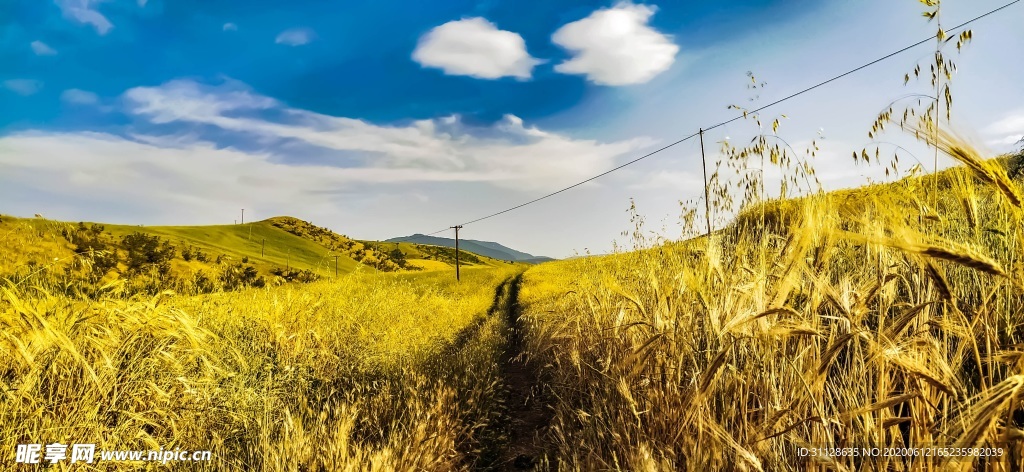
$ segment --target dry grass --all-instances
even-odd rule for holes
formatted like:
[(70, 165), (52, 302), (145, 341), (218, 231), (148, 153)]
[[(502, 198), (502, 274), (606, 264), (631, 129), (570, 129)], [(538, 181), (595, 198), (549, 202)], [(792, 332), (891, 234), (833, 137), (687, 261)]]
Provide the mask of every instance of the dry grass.
[[(481, 456), (481, 435), (499, 405), (497, 360), (504, 342), (503, 318), (485, 316), (495, 300), (495, 289), (512, 273), (468, 270), (461, 285), (454, 284), (449, 274), (398, 277), (391, 275), (351, 275), (341, 281), (185, 298), (168, 294), (142, 301), (108, 297), (98, 302), (83, 302), (30, 288), (5, 286), (0, 295), (0, 448), (12, 452), (19, 443), (96, 443), (100, 449), (170, 449), (213, 450), (214, 461), (201, 468), (240, 470), (452, 470), (471, 467)], [(126, 471), (146, 464), (121, 464)]]
[[(1019, 284), (1024, 243), (1017, 188), (996, 161), (981, 160), (978, 153), (950, 135), (941, 134), (940, 147), (969, 166), (945, 172), (936, 219), (927, 217), (925, 205), (912, 205), (921, 198), (922, 178), (787, 202), (760, 227), (752, 217), (713, 237), (610, 256), (547, 264), (527, 272), (522, 293), (528, 324), (528, 350), (545, 369), (552, 396), (559, 399), (548, 438), (553, 446), (548, 458), (562, 470), (926, 470), (953, 469), (1019, 470), (1024, 411), (1020, 406), (1024, 371), (1024, 293)], [(1003, 447), (1004, 457), (955, 460), (940, 457), (798, 458), (797, 447), (900, 447), (921, 446)]]

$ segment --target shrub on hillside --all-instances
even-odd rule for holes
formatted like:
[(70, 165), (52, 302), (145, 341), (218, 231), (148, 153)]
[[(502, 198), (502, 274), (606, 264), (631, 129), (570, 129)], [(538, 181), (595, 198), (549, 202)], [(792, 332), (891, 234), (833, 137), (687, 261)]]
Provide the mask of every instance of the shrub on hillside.
[(146, 268), (169, 262), (175, 256), (175, 248), (170, 242), (154, 235), (148, 235), (144, 233), (137, 232), (122, 237), (121, 246), (127, 254), (125, 263), (129, 272), (139, 272)]
[(272, 275), (280, 277), (286, 281), (291, 282), (310, 283), (318, 280), (322, 277), (310, 270), (284, 269), (277, 267), (271, 270)]
[(219, 288), (217, 282), (213, 279), (204, 271), (201, 270), (194, 273), (189, 277), (180, 279), (178, 285), (178, 291), (187, 294), (203, 294), (216, 292)]
[(235, 290), (236, 289), (250, 287), (263, 287), (267, 284), (263, 276), (258, 275), (257, 269), (254, 266), (237, 263), (224, 268), (220, 275), (220, 280), (225, 291)]
[(389, 252), (388, 257), (398, 265), (401, 266), (405, 266), (406, 260), (404, 253), (402, 252), (400, 248), (396, 247), (396, 248)]
[[(117, 266), (118, 261), (117, 248), (104, 233), (105, 228), (101, 225), (92, 224), (88, 226), (81, 222), (76, 227), (62, 229), (62, 236), (73, 245), (73, 251), (83, 257), (83, 261), (88, 268), (89, 273), (88, 277), (94, 281), (102, 277)], [(71, 275), (72, 269), (69, 265), (66, 269), (67, 274)]]

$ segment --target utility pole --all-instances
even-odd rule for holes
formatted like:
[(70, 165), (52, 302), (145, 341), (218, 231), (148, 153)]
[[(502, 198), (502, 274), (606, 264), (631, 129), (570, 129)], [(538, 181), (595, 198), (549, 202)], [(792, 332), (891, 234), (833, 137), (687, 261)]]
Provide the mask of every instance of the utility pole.
[(337, 279), (338, 275), (338, 260), (339, 256), (338, 255), (334, 255), (335, 261), (335, 276)]
[(245, 225), (244, 224), (244, 209), (245, 208), (241, 209), (241, 224)]
[(265, 238), (262, 239), (261, 253), (261, 257), (265, 257)]
[(710, 237), (711, 228), (710, 221), (709, 192), (709, 187), (707, 175), (707, 169), (703, 138), (703, 130), (702, 127), (699, 131), (700, 140), (702, 156), (702, 166), (704, 179), (705, 207), (705, 215), (707, 231), (707, 237)]
[(456, 236), (455, 240), (456, 244), (455, 243), (456, 266), (456, 273), (457, 281), (461, 280), (460, 279), (460, 270), (459, 247), (459, 231), (462, 227), (461, 225), (450, 227), (455, 229), (455, 236)]

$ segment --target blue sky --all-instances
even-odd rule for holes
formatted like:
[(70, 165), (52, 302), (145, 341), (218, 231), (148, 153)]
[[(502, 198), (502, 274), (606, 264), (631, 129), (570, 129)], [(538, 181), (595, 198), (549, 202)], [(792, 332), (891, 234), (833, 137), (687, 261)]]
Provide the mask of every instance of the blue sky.
[[(296, 215), (356, 237), (375, 239), (430, 231), (485, 215), (587, 178), (733, 114), (725, 105), (746, 101), (746, 70), (769, 82), (760, 100), (777, 98), (930, 35), (916, 1), (817, 2), (808, 0), (767, 0), (730, 2), (460, 1), (430, 2), (395, 1), (11, 0), (0, 7), (0, 212), (65, 219), (150, 224), (230, 223), (242, 207), (250, 217)], [(630, 223), (624, 211), (634, 197), (653, 228), (672, 236), (679, 202), (700, 193), (699, 150), (690, 143), (563, 195), (466, 229), (468, 238), (495, 240), (526, 251), (560, 257), (582, 250), (605, 251)], [(829, 188), (857, 185), (882, 174), (848, 164), (849, 149), (859, 149), (875, 112), (907, 91), (901, 77), (929, 52), (923, 47), (777, 108), (791, 117), (779, 132), (794, 144), (828, 136), (819, 170)], [(963, 129), (994, 152), (1007, 152), (1024, 131), (1023, 65), (1005, 54), (1024, 46), (1018, 27), (1024, 7), (1015, 6), (974, 25), (976, 39), (962, 56), (955, 90)], [(943, 15), (950, 24), (968, 19), (1003, 2), (946, 0)], [(708, 137), (712, 142), (749, 131), (740, 124)]]

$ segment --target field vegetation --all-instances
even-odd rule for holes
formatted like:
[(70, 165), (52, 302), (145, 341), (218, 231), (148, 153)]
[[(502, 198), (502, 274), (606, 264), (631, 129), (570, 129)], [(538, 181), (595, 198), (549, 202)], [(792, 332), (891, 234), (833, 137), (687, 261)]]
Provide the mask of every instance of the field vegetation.
[[(924, 162), (907, 170), (867, 149), (852, 152), (854, 160), (891, 169), (889, 182), (822, 193), (813, 166), (818, 142), (798, 154), (778, 135), (781, 119), (735, 106), (755, 127), (748, 145), (724, 143), (710, 179), (706, 208), (683, 208), (687, 238), (675, 241), (651, 237), (634, 206), (631, 249), (528, 267), (464, 253), (461, 283), (449, 271), (455, 251), (440, 247), (355, 240), (293, 218), (215, 227), (153, 227), (79, 224), (0, 218), (0, 448), (13, 452), (17, 444), (95, 442), (100, 449), (213, 450), (212, 463), (158, 466), (184, 470), (518, 470), (840, 470), (1022, 470), (1024, 449), (1024, 191), (1024, 154), (991, 157), (959, 137), (950, 123), (952, 63), (943, 56), (944, 48), (971, 40), (968, 30), (949, 40), (939, 26), (929, 88), (935, 95), (916, 106), (886, 108), (871, 127), (872, 140), (892, 127), (920, 140), (934, 153), (931, 174), (924, 175)], [(942, 447), (948, 452), (922, 456), (799, 455), (800, 448), (839, 451), (909, 448)], [(99, 468), (130, 470), (156, 464), (98, 464)], [(925, 0), (925, 17), (938, 17), (938, 2)], [(784, 175), (778, 183), (763, 181), (769, 167)], [(956, 164), (938, 173), (939, 156)], [(751, 89), (764, 87), (751, 73)]]
[(110, 297), (88, 303), (35, 288), (5, 287), (0, 302), (0, 377), (3, 399), (0, 403), (1, 447), (11, 452), (19, 443), (96, 441), (100, 449), (197, 449), (217, 451), (211, 469), (256, 470), (453, 470), (486, 460), (485, 440), (501, 401), (498, 365), (506, 329), (503, 317), (486, 315), (507, 300), (500, 288), (516, 269), (467, 271), (459, 285), (447, 274), (395, 275), (359, 273), (347, 275), (344, 280), (188, 297), (161, 294), (141, 302)]
[[(1021, 208), (1004, 190), (1016, 188), (993, 160), (976, 162), (1000, 179), (993, 183), (962, 167), (942, 173), (935, 221), (906, 202), (919, 199), (929, 180), (915, 176), (890, 185), (828, 194), (764, 208), (766, 216), (746, 215), (750, 221), (700, 239), (621, 254), (544, 264), (527, 272), (521, 294), (529, 353), (540, 367), (555, 409), (549, 432), (559, 470), (644, 470), (705, 469), (785, 470), (794, 468), (912, 470), (949, 465), (971, 469), (975, 463), (999, 470), (1019, 466), (1024, 415), (1018, 400), (1024, 380), (1024, 293), (1021, 286)], [(1003, 447), (1005, 456), (980, 460), (921, 457), (801, 459), (797, 455), (798, 447), (846, 448), (910, 446)]]
[[(927, 144), (935, 154), (958, 164), (949, 170), (924, 176), (921, 163), (896, 182), (828, 193), (819, 191), (813, 165), (816, 143), (799, 155), (777, 134), (781, 120), (736, 107), (757, 129), (747, 146), (723, 145), (720, 164), (711, 179), (710, 203), (716, 212), (740, 206), (739, 214), (725, 228), (682, 242), (651, 241), (640, 217), (634, 214), (633, 251), (546, 264), (526, 272), (521, 297), (526, 348), (554, 412), (546, 431), (549, 463), (561, 470), (1021, 470), (1024, 433), (1024, 354), (1023, 213), (1019, 175), (1024, 155), (990, 158), (955, 133), (950, 123), (952, 63), (941, 53), (947, 43), (960, 47), (972, 37), (969, 30), (949, 40), (940, 26), (930, 84), (939, 98), (919, 101), (925, 108), (888, 106), (871, 128), (870, 139), (896, 127)], [(865, 457), (851, 453), (801, 458), (799, 448), (838, 451), (909, 448), (954, 447), (930, 456)], [(886, 166), (888, 176), (898, 171), (898, 154), (885, 163), (878, 150), (852, 153), (859, 163)], [(767, 199), (763, 171), (771, 166), (784, 173), (776, 194), (798, 198)], [(704, 223), (701, 208), (684, 212), (687, 224)], [(938, 2), (924, 2), (928, 18), (937, 16)], [(963, 448), (994, 448), (987, 457)], [(752, 89), (764, 87), (750, 74)]]

